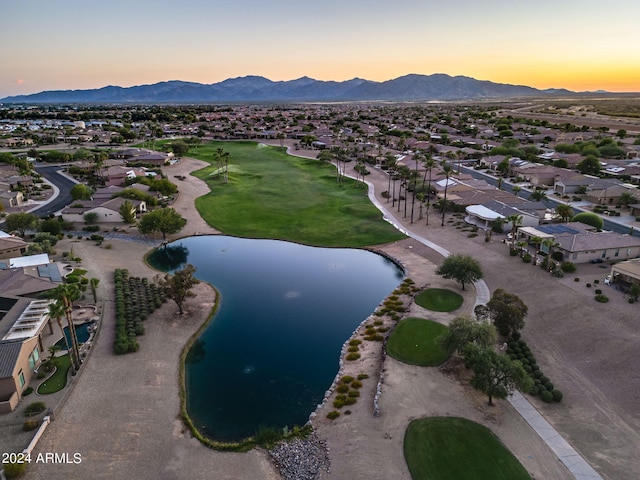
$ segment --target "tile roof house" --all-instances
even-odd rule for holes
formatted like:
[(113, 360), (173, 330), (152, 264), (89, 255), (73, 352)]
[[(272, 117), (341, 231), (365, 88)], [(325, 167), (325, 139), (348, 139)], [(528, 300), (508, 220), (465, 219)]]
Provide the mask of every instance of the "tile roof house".
[(2, 296), (0, 302), (0, 413), (9, 413), (15, 409), (35, 372), (41, 363), (42, 355), (44, 349), (41, 335), (46, 326), (53, 332), (48, 312), (48, 306), (51, 300), (33, 300), (16, 297)]

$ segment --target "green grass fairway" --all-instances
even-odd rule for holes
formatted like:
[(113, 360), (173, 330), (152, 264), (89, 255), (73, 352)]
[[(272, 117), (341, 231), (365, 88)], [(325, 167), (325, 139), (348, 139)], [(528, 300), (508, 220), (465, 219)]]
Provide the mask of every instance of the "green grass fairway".
[(525, 469), (490, 430), (483, 426), (465, 419), (450, 417), (435, 417), (421, 419), (412, 421), (406, 431), (404, 441), (405, 457), (413, 480), (522, 480), (531, 478)]
[[(347, 178), (344, 188), (336, 183), (336, 171), (333, 166), (310, 160), (287, 155), (284, 148), (260, 146), (253, 142), (211, 142), (198, 147), (198, 153), (191, 156), (210, 162), (211, 165), (192, 174), (207, 182), (212, 192), (196, 200), (195, 205), (200, 214), (208, 223), (226, 234), (243, 237), (283, 239), (310, 245), (327, 246), (359, 247), (396, 241), (406, 237), (382, 219), (382, 215), (369, 200), (364, 185)], [(221, 177), (216, 174), (217, 166), (213, 154), (219, 147), (230, 154), (229, 169), (229, 182), (225, 185)]]
[(43, 395), (57, 392), (66, 386), (68, 372), (71, 366), (71, 362), (69, 354), (67, 354), (56, 358), (57, 368), (54, 374), (40, 385), (37, 390), (37, 393)]
[(439, 343), (437, 338), (445, 333), (447, 329), (444, 325), (433, 321), (420, 318), (411, 317), (403, 320), (397, 325), (388, 340), (386, 347), (388, 354), (397, 359), (405, 363), (423, 366), (432, 366), (441, 364), (448, 358), (449, 354)]
[(464, 301), (462, 296), (455, 292), (444, 289), (430, 288), (423, 291), (416, 296), (415, 299), (416, 304), (431, 311), (444, 312), (451, 312), (461, 307)]

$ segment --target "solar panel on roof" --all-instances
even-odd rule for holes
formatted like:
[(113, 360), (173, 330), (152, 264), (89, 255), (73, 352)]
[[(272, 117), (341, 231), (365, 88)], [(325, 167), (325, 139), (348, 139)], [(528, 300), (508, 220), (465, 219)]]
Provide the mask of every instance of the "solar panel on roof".
[(576, 234), (580, 232), (566, 225), (557, 224), (559, 225), (545, 225), (537, 227), (537, 229), (545, 233), (550, 234), (559, 234), (561, 233)]

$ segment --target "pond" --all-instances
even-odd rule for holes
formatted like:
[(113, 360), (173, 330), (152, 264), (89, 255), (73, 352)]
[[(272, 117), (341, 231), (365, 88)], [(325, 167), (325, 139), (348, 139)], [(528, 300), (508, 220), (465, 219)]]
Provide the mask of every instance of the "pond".
[(224, 236), (199, 236), (182, 239), (156, 251), (149, 258), (150, 263), (160, 270), (172, 272), (191, 262), (196, 268), (196, 277), (216, 286), (222, 297), (216, 316), (189, 352), (186, 368), (187, 388), (187, 408), (195, 424), (203, 434), (217, 441), (237, 441), (252, 435), (261, 427), (278, 427), (304, 425), (338, 372), (341, 347), (357, 327), (402, 280), (404, 273), (396, 264), (380, 255), (365, 250), (310, 247), (283, 241), (246, 239)]

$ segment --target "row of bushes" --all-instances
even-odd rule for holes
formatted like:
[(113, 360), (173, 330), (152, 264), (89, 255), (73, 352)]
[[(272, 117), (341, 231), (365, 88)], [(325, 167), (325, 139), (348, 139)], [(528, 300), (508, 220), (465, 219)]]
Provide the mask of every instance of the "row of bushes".
[(166, 300), (166, 296), (157, 284), (149, 282), (147, 278), (129, 277), (127, 269), (116, 269), (114, 274), (115, 284), (116, 328), (116, 334), (114, 342), (114, 353), (121, 354), (138, 351), (140, 345), (135, 337), (144, 334), (145, 329), (143, 323), (147, 316), (162, 305)]
[(512, 340), (508, 343), (507, 354), (513, 359), (521, 362), (525, 370), (534, 382), (534, 384), (528, 393), (534, 396), (539, 395), (543, 401), (549, 403), (554, 401), (559, 402), (562, 400), (563, 396), (561, 391), (555, 388), (554, 384), (543, 373), (540, 369), (532, 352), (524, 340), (520, 339), (518, 340)]
[[(346, 375), (341, 378), (336, 386), (336, 390), (337, 394), (333, 402), (334, 408), (339, 409), (343, 408), (345, 406), (354, 405), (360, 395), (359, 389), (362, 387), (362, 380), (368, 378), (368, 374), (360, 374), (355, 378), (349, 375)], [(327, 418), (332, 420), (338, 418), (341, 413), (337, 410), (333, 410), (327, 414)], [(346, 410), (344, 414), (351, 414), (350, 410)]]

